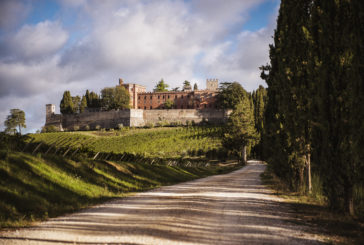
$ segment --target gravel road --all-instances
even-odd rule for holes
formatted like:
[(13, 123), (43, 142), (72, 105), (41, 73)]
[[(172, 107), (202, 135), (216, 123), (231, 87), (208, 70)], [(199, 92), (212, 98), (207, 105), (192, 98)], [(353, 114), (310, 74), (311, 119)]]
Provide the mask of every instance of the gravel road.
[(308, 244), (321, 244), (325, 239), (314, 232), (312, 228), (305, 225), (299, 220), (295, 216), (289, 205), (279, 198), (273, 195), (271, 191), (261, 184), (259, 175), (264, 171), (265, 165), (257, 161), (250, 161), (248, 165), (241, 169), (228, 174), (215, 176), (166, 187), (159, 188), (145, 193), (139, 193), (134, 196), (115, 200), (71, 215), (55, 218), (31, 228), (0, 232), (0, 244), (165, 244)]

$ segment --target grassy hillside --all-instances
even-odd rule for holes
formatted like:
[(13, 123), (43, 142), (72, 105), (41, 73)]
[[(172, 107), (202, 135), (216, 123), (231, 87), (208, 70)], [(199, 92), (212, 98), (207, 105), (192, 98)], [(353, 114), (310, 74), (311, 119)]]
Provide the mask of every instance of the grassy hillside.
[(221, 141), (222, 127), (177, 127), (175, 128), (132, 129), (127, 129), (109, 132), (96, 131), (78, 132), (63, 132), (36, 134), (30, 135), (37, 142), (44, 142), (49, 145), (62, 146), (67, 147), (71, 146), (76, 148), (81, 146), (95, 152), (105, 152), (146, 154), (150, 156), (167, 157), (177, 157), (185, 155), (202, 155), (212, 151), (218, 151), (221, 147)]
[[(70, 212), (116, 197), (121, 197), (131, 192), (147, 190), (158, 186), (170, 184), (193, 179), (209, 175), (230, 171), (237, 167), (230, 165), (225, 166), (217, 165), (206, 167), (175, 167), (163, 165), (150, 165), (141, 163), (135, 164), (128, 162), (118, 162), (85, 160), (78, 162), (54, 155), (42, 155), (38, 153), (36, 156), (26, 153), (0, 150), (0, 227), (26, 226), (33, 221), (40, 220)], [(93, 137), (99, 140), (99, 137), (65, 133), (77, 137)], [(46, 134), (60, 137), (63, 134)]]

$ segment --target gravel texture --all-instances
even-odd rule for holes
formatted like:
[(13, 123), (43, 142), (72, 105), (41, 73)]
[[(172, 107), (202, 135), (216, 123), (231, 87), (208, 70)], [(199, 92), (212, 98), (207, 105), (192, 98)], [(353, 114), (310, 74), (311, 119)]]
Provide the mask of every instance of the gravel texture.
[(215, 176), (157, 189), (125, 198), (115, 200), (69, 215), (49, 220), (31, 228), (0, 232), (0, 244), (321, 244), (325, 238), (319, 235), (301, 221), (296, 219), (290, 205), (274, 195), (261, 183), (259, 175), (263, 172), (266, 166), (258, 161), (250, 161), (248, 165), (241, 169), (228, 174)]

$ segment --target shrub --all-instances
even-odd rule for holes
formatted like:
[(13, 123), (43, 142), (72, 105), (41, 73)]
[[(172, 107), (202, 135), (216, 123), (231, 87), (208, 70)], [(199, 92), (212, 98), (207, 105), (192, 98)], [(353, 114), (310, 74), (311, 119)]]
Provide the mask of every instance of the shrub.
[(77, 125), (75, 125), (74, 127), (73, 125), (73, 130), (76, 131), (77, 131), (81, 128)]
[(149, 122), (144, 126), (147, 128), (153, 128), (154, 126), (155, 125), (151, 122)]
[(121, 130), (122, 130), (124, 126), (123, 125), (121, 122), (119, 125), (118, 123), (118, 129)]
[(59, 131), (57, 127), (53, 125), (48, 125), (50, 126), (46, 126), (42, 128), (42, 132), (55, 132)]
[(95, 130), (100, 130), (101, 128), (101, 126), (100, 125), (96, 125), (95, 128)]
[(88, 125), (87, 125), (83, 128), (87, 131), (91, 130), (90, 129), (90, 126)]

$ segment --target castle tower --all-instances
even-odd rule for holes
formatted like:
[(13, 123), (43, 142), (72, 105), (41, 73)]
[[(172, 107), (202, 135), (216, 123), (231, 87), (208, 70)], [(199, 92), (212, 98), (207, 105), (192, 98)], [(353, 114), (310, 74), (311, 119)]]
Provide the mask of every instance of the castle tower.
[(206, 90), (213, 91), (217, 91), (218, 89), (218, 79), (207, 79), (206, 82)]
[(46, 116), (47, 118), (51, 116), (53, 114), (55, 114), (55, 105), (53, 104), (46, 104)]

